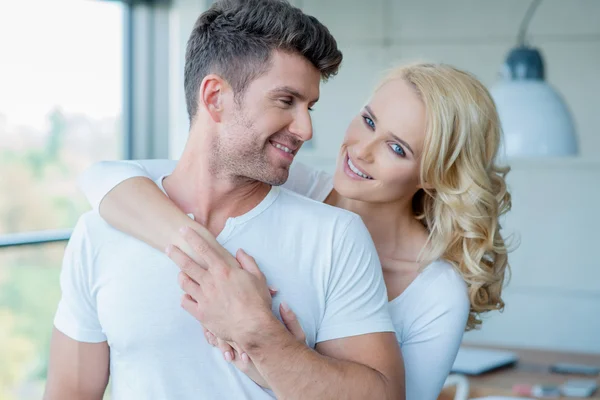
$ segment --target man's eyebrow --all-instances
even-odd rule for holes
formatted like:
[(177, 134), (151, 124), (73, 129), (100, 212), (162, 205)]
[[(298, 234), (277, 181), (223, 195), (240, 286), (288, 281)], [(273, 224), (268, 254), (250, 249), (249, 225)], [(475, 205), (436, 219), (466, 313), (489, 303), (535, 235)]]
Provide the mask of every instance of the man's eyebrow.
[[(390, 135), (396, 140), (405, 146), (413, 155), (414, 157), (414, 152), (408, 143), (391, 132), (388, 132), (389, 136)], [(367, 105), (364, 107), (374, 122), (377, 122), (377, 118), (370, 107)]]
[[(282, 86), (274, 89), (270, 92), (284, 92), (291, 95), (295, 97), (301, 101), (307, 101), (307, 100), (306, 96), (305, 96), (296, 90), (288, 86)], [(315, 103), (320, 99), (318, 97), (310, 102)]]

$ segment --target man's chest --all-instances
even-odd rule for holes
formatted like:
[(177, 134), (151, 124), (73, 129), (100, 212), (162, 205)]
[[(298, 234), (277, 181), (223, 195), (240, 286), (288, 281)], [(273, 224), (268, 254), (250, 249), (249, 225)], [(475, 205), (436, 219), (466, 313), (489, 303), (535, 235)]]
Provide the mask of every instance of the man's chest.
[[(122, 354), (133, 354), (153, 349), (178, 347), (184, 349), (206, 344), (200, 323), (181, 308), (181, 298), (184, 293), (180, 288), (177, 281), (179, 268), (166, 257), (145, 257), (141, 256), (133, 257), (126, 255), (117, 260), (112, 259), (110, 265), (103, 263), (106, 267), (105, 273), (99, 275), (95, 292), (98, 316), (112, 351)], [(325, 303), (323, 292), (315, 282), (316, 278), (310, 269), (303, 268), (291, 262), (284, 263), (277, 257), (267, 257), (259, 256), (256, 261), (267, 278), (268, 284), (275, 287), (278, 291), (273, 300), (272, 310), (279, 319), (279, 306), (282, 301), (286, 302), (297, 315), (306, 333), (308, 345), (314, 346), (317, 332), (324, 311)]]

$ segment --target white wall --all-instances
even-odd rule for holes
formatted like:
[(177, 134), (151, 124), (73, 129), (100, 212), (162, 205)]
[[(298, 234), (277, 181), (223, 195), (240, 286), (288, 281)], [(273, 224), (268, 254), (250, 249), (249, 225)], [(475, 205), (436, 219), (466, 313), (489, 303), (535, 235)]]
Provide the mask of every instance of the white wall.
[(513, 196), (513, 208), (503, 224), (505, 234), (513, 234), (520, 244), (509, 257), (512, 268), (512, 277), (504, 293), (506, 305), (504, 314), (494, 313), (485, 318), (482, 330), (467, 333), (466, 341), (600, 353), (600, 262), (598, 258), (600, 215), (598, 209), (600, 194), (600, 161), (554, 159), (542, 161), (520, 160), (511, 162), (512, 169), (508, 179), (509, 188)]
[[(573, 160), (513, 161), (509, 182), (514, 197), (513, 210), (507, 218), (505, 231), (518, 233), (522, 244), (511, 256), (513, 278), (505, 292), (506, 311), (486, 318), (483, 329), (466, 335), (468, 341), (571, 350), (600, 353), (600, 264), (594, 247), (600, 244), (600, 213), (595, 206), (600, 204), (600, 59), (600, 0), (544, 0), (530, 25), (531, 42), (542, 50), (546, 63), (548, 81), (562, 93), (573, 113), (577, 126), (581, 152), (580, 158)], [(337, 39), (344, 54), (344, 61), (339, 75), (322, 87), (321, 99), (313, 115), (315, 134), (314, 147), (304, 149), (300, 159), (327, 170), (333, 169), (339, 144), (349, 121), (361, 107), (384, 70), (399, 62), (421, 60), (445, 62), (472, 72), (488, 85), (492, 85), (506, 54), (514, 43), (518, 28), (529, 2), (522, 0), (295, 0), (294, 3), (326, 24)], [(173, 15), (178, 37), (174, 42), (173, 67), (173, 111), (178, 117), (171, 124), (171, 153), (174, 158), (179, 155), (187, 133), (187, 117), (183, 100), (183, 59), (186, 40), (195, 19), (210, 0), (177, 0)]]

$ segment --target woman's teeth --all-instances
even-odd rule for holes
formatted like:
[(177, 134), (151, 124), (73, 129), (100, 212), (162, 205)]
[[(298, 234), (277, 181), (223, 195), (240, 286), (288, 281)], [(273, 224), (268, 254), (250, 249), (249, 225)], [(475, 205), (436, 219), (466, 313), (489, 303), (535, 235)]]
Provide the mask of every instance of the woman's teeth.
[(351, 170), (352, 171), (359, 176), (366, 179), (373, 179), (373, 178), (363, 173), (355, 166), (354, 165), (350, 159), (349, 157), (348, 160), (348, 165)]
[(279, 149), (291, 154), (292, 152), (293, 151), (285, 146), (281, 145), (277, 143), (273, 143), (274, 146)]

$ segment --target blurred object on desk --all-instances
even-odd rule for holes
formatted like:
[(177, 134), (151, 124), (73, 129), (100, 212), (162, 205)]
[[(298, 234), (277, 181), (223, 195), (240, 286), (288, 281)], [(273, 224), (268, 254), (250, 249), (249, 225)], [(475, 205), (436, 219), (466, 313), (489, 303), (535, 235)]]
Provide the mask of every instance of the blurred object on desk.
[[(476, 397), (491, 396), (510, 396), (513, 392), (513, 388), (519, 385), (551, 385), (560, 386), (572, 379), (590, 379), (589, 375), (569, 375), (553, 373), (550, 368), (555, 364), (564, 363), (591, 366), (600, 366), (600, 354), (586, 354), (548, 351), (536, 349), (510, 348), (464, 344), (461, 348), (493, 350), (511, 352), (517, 355), (518, 361), (514, 367), (500, 369), (469, 378), (471, 390), (470, 396)], [(597, 390), (589, 399), (600, 400), (600, 394)], [(600, 384), (600, 376), (596, 376), (591, 379)], [(568, 399), (568, 397), (560, 397), (560, 399)]]
[(451, 370), (454, 373), (470, 375), (477, 375), (497, 369), (515, 364), (518, 360), (517, 354), (513, 352), (481, 348), (461, 347), (456, 358)]

